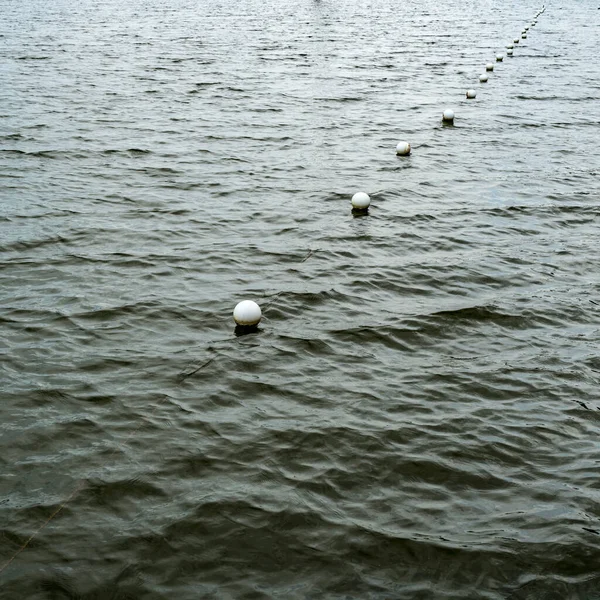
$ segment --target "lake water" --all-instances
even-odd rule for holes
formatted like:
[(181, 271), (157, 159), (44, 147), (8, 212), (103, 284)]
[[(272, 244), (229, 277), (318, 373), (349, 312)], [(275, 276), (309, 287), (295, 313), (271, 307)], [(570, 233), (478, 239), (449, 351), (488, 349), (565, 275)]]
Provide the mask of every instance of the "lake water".
[[(3, 600), (382, 599), (591, 600), (600, 598), (600, 125), (599, 9), (591, 0), (552, 0), (524, 40), (520, 34), (542, 7), (541, 1), (244, 0), (0, 1), (0, 390), (0, 596)], [(257, 333), (236, 335), (231, 311), (244, 298), (260, 303), (264, 316)], [(349, 198), (359, 190), (372, 195), (369, 215), (352, 215)], [(448, 106), (456, 112), (454, 126), (442, 126), (441, 113)], [(412, 143), (411, 157), (394, 155), (399, 140)], [(487, 84), (477, 81), (489, 61), (496, 65)], [(514, 56), (494, 62), (515, 38)]]

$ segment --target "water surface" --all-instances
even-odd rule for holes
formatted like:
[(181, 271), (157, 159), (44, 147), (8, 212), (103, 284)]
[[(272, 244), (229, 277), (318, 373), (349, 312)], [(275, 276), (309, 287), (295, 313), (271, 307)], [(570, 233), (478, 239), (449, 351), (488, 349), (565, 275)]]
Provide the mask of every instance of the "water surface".
[[(0, 252), (0, 384), (0, 598), (37, 600), (254, 598), (566, 600), (600, 598), (599, 390), (600, 378), (599, 171), (600, 74), (597, 6), (589, 0), (553, 1), (484, 85), (477, 81), (486, 63), (522, 32), (542, 6), (539, 0), (465, 2), (324, 0), (219, 2), (85, 0), (81, 3), (0, 0)], [(231, 315), (235, 303), (246, 298), (259, 302), (265, 315), (257, 334), (236, 336)], [(359, 189), (373, 197), (369, 216), (352, 216), (349, 199)], [(395, 144), (406, 138), (414, 148), (410, 158), (395, 157)], [(454, 127), (442, 127), (440, 116), (446, 106), (457, 112)], [(476, 101), (463, 98), (468, 87), (478, 90)]]

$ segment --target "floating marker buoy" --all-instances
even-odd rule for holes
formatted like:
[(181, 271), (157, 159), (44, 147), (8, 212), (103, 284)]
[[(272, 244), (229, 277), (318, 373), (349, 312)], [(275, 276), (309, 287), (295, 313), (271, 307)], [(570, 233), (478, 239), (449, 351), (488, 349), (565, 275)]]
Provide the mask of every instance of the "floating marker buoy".
[(507, 52), (507, 56), (508, 56), (512, 57), (513, 55), (513, 51), (512, 49), (508, 49)]
[(353, 208), (359, 210), (367, 210), (370, 204), (370, 199), (369, 195), (363, 192), (359, 192), (354, 194), (351, 201)]
[(504, 55), (503, 53), (499, 53), (497, 54), (496, 55), (496, 61), (501, 62), (503, 61)]
[(484, 73), (479, 76), (479, 81), (482, 83), (484, 83), (488, 81), (488, 75)]
[(492, 71), (494, 70), (494, 66), (493, 63), (487, 63), (486, 66), (486, 71)]
[(242, 327), (255, 327), (260, 321), (262, 317), (261, 309), (257, 303), (249, 300), (245, 300), (238, 303), (234, 309), (233, 316), (236, 324)]
[(476, 91), (472, 89), (468, 89), (466, 93), (466, 98), (469, 99), (475, 99), (476, 97)]
[(405, 141), (402, 141), (397, 144), (396, 149), (396, 154), (402, 156), (410, 155), (411, 149), (410, 143), (409, 143)]
[(450, 109), (446, 109), (443, 111), (442, 118), (443, 122), (450, 123), (454, 121), (455, 114), (454, 116), (454, 111)]
[(505, 47), (508, 49), (513, 49), (514, 47), (514, 45), (513, 44), (509, 44)]
[(514, 44), (519, 44), (520, 40), (521, 39), (515, 38), (514, 40)]
[(523, 33), (521, 37), (523, 38), (521, 39), (525, 39), (527, 38), (527, 34), (525, 33)]

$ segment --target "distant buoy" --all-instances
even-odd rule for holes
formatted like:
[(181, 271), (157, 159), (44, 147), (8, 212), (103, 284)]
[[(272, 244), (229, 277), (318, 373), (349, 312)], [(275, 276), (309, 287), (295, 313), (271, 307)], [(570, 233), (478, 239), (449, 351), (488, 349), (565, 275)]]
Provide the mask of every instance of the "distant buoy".
[(513, 55), (513, 51), (512, 49), (508, 49), (507, 52), (507, 56), (512, 57)]
[(523, 33), (521, 37), (523, 38), (521, 39), (527, 39), (527, 34), (525, 33)]
[(396, 154), (402, 156), (410, 155), (411, 149), (410, 143), (409, 143), (405, 141), (402, 141), (397, 144), (396, 149)]
[(449, 109), (445, 109), (443, 112), (442, 116), (442, 120), (447, 123), (452, 123), (454, 120), (455, 115), (453, 110)]
[(469, 99), (475, 99), (476, 97), (476, 91), (472, 89), (468, 89), (466, 93), (466, 98)]
[(504, 58), (504, 54), (503, 53), (500, 53), (496, 54), (496, 61), (501, 62), (502, 62)]
[(505, 47), (508, 49), (513, 49), (514, 47), (514, 45), (513, 44), (509, 44)]
[(255, 327), (260, 321), (262, 317), (261, 309), (257, 303), (249, 300), (245, 300), (238, 303), (234, 309), (233, 316), (236, 324), (242, 327)]
[(482, 83), (484, 83), (488, 81), (488, 75), (484, 73), (479, 76), (479, 81)]
[(492, 71), (494, 70), (494, 66), (493, 63), (487, 63), (485, 69), (486, 67), (486, 71)]
[(351, 201), (353, 208), (359, 210), (366, 210), (370, 205), (370, 199), (369, 195), (363, 192), (359, 192), (354, 194)]
[(520, 40), (521, 39), (515, 38), (514, 40), (514, 44), (519, 44)]

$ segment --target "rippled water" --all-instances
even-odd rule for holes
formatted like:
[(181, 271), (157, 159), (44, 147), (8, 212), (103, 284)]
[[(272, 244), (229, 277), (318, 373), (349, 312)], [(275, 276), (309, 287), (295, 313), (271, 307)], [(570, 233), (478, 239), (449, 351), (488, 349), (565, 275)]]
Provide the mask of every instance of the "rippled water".
[[(541, 599), (600, 598), (600, 299), (599, 249), (600, 85), (598, 6), (590, 0), (555, 0), (484, 85), (477, 80), (485, 65), (531, 22), (542, 2), (339, 0), (205, 2), (0, 0), (0, 321), (2, 332), (0, 428), (0, 597), (10, 599), (185, 599), (206, 598)], [(237, 301), (248, 298), (260, 302), (265, 316), (257, 334), (236, 336), (231, 315)], [(351, 215), (349, 198), (360, 189), (373, 196), (368, 216)], [(405, 138), (414, 146), (410, 158), (395, 157), (395, 144)], [(454, 127), (442, 127), (440, 114), (448, 106), (457, 112)], [(470, 86), (479, 92), (476, 101), (463, 98)]]

